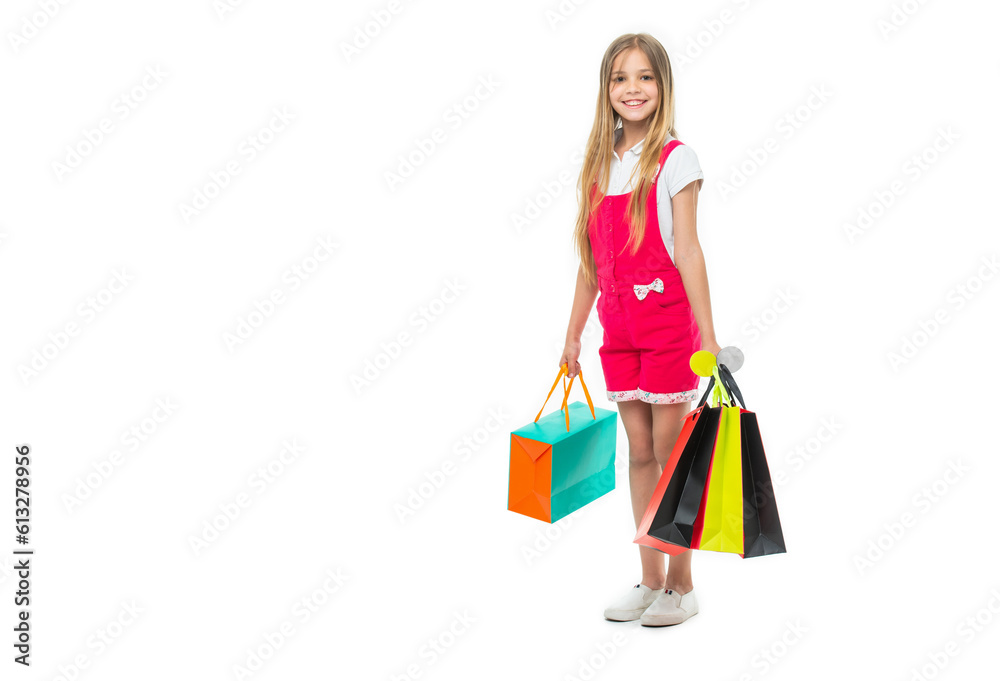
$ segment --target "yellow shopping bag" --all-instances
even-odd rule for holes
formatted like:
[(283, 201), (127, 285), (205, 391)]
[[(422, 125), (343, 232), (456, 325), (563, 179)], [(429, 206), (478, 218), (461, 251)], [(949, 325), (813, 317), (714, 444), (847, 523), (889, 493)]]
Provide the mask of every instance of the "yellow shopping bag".
[[(697, 549), (744, 554), (742, 443), (740, 407), (732, 403), (720, 379), (716, 382), (721, 410), (720, 419), (704, 501), (703, 524)], [(718, 377), (717, 368), (713, 372)]]

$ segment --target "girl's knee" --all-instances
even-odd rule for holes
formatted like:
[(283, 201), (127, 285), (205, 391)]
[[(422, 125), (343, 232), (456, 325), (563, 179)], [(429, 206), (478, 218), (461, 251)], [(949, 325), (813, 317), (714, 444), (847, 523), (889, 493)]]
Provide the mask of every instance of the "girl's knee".
[(656, 459), (653, 449), (650, 447), (640, 447), (638, 448), (629, 446), (629, 462), (630, 466), (644, 466), (653, 463)]
[(657, 462), (661, 467), (665, 467), (670, 457), (672, 450), (654, 450), (654, 457)]

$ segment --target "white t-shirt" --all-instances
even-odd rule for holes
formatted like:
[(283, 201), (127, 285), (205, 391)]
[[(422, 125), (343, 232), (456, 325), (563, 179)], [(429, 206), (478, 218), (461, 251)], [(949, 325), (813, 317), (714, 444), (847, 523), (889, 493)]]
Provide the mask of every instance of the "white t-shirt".
[[(657, 215), (662, 239), (668, 253), (673, 261), (673, 250), (672, 197), (692, 181), (701, 180), (703, 185), (704, 176), (695, 152), (686, 144), (681, 144), (672, 150), (656, 181), (656, 193)], [(638, 161), (645, 141), (645, 138), (623, 153), (623, 158), (619, 159), (617, 153), (613, 152), (608, 190), (608, 195), (625, 194), (632, 190), (631, 184), (625, 185)], [(620, 139), (622, 128), (618, 127), (615, 131), (615, 144)], [(668, 189), (668, 196), (664, 196), (663, 188), (665, 184)], [(667, 143), (675, 138), (668, 134), (666, 139)]]

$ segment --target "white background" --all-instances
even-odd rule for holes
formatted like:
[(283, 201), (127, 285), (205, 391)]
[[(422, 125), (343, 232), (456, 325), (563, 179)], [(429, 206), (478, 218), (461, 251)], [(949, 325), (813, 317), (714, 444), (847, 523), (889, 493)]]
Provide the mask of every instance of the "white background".
[[(997, 454), (992, 418), (996, 382), (997, 276), (981, 263), (996, 257), (997, 7), (987, 2), (650, 2), (476, 3), (445, 1), (342, 3), (247, 1), (220, 15), (212, 1), (49, 3), (15, 0), (3, 8), (0, 274), (3, 353), (1, 516), (12, 519), (15, 445), (32, 447), (32, 666), (13, 664), (14, 529), (8, 519), (0, 564), (2, 678), (361, 678), (365, 679), (762, 678), (970, 678), (989, 664), (1000, 633), (995, 535)], [(627, 442), (619, 425), (617, 490), (554, 526), (506, 511), (509, 432), (533, 419), (556, 373), (575, 283), (572, 225), (577, 162), (592, 123), (601, 55), (615, 36), (647, 31), (664, 43), (675, 67), (678, 137), (694, 149), (706, 174), (698, 216), (719, 343), (742, 347), (747, 362), (736, 378), (760, 422), (773, 474), (787, 477), (776, 489), (788, 553), (754, 559), (700, 551), (692, 563), (701, 612), (681, 626), (653, 629), (602, 620), (603, 607), (640, 579), (627, 484)], [(598, 355), (600, 332), (595, 311), (584, 339), (583, 374), (599, 406), (608, 409)], [(241, 168), (192, 220), (180, 214), (231, 160)], [(275, 108), (294, 116), (251, 161), (238, 149), (272, 120)], [(67, 174), (54, 169), (87, 140), (105, 117), (111, 128)], [(275, 288), (286, 296), (265, 318), (250, 314)], [(404, 156), (417, 159), (412, 174), (390, 187)], [(235, 347), (225, 341), (248, 318), (256, 325)], [(323, 238), (338, 244), (322, 263), (310, 258)], [(349, 58), (344, 52), (367, 28), (374, 36)], [(895, 182), (905, 190), (885, 208), (878, 201)], [(847, 234), (862, 212), (876, 215), (859, 234)], [(314, 266), (306, 279), (284, 279), (289, 268)], [(84, 312), (89, 297), (104, 300), (96, 315)], [(122, 95), (140, 98), (122, 119)], [(280, 463), (286, 441), (301, 453)], [(898, 364), (906, 340), (920, 347)], [(123, 270), (129, 285), (105, 288)]]

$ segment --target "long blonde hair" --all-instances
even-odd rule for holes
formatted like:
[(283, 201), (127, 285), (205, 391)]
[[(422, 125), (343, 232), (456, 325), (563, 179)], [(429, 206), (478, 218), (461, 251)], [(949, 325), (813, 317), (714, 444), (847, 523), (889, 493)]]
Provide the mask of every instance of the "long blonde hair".
[[(589, 221), (607, 192), (614, 141), (614, 131), (622, 120), (613, 109), (610, 98), (611, 70), (615, 60), (621, 53), (633, 48), (642, 50), (651, 64), (658, 91), (658, 104), (652, 116), (638, 163), (632, 174), (631, 181), (638, 170), (639, 183), (633, 187), (625, 218), (629, 220), (630, 235), (626, 245), (634, 256), (642, 242), (645, 232), (647, 196), (652, 187), (653, 176), (668, 135), (678, 137), (674, 125), (674, 94), (672, 73), (669, 58), (661, 43), (648, 33), (622, 35), (614, 40), (607, 49), (602, 60), (599, 77), (600, 83), (594, 123), (587, 144), (580, 176), (577, 186), (579, 209), (574, 235), (575, 247), (581, 261), (586, 282), (594, 286), (597, 282), (596, 266), (588, 234)], [(597, 193), (591, 201), (591, 187), (596, 187)]]

